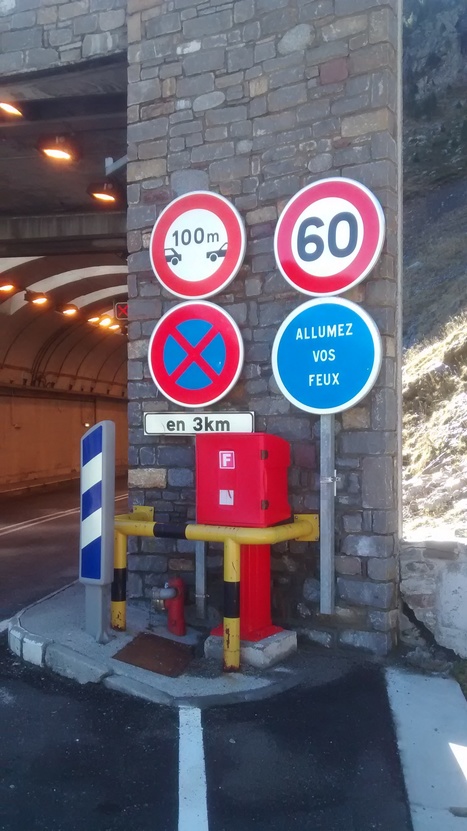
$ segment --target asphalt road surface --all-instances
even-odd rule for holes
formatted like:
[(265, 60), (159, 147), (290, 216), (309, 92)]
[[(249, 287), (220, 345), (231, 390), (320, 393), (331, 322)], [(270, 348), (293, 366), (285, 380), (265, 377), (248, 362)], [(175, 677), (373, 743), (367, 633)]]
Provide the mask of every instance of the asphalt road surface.
[[(83, 686), (21, 661), (9, 652), (5, 632), (0, 637), (0, 831), (222, 831), (412, 831), (382, 670), (376, 665), (325, 656), (333, 671), (269, 700), (216, 707), (202, 711), (191, 708), (173, 709), (125, 696), (91, 683)], [(48, 493), (27, 497), (1, 498), (0, 512), (0, 604), (5, 617), (23, 606), (75, 578), (78, 531), (77, 490), (75, 485), (58, 494)], [(124, 498), (117, 503), (119, 512), (126, 508)], [(12, 528), (23, 521), (28, 527)], [(316, 660), (311, 649), (308, 660)]]
[[(25, 606), (76, 580), (78, 575), (79, 539), (79, 481), (64, 484), (54, 489), (36, 490), (20, 494), (0, 494), (0, 621), (11, 616)], [(121, 513), (127, 511), (126, 485), (124, 479), (116, 482), (116, 510)]]
[[(20, 662), (6, 650), (6, 635), (0, 649), (0, 732), (3, 740), (0, 761), (0, 831), (246, 831), (412, 831), (382, 676), (376, 667), (359, 667), (343, 678), (322, 686), (293, 690), (266, 701), (212, 708), (199, 714), (203, 730), (197, 747), (179, 755), (179, 711), (130, 698), (94, 685), (81, 686)], [(200, 793), (199, 782), (204, 746), (205, 783)], [(181, 779), (185, 781), (183, 794), (178, 792)], [(189, 758), (201, 759), (195, 766)]]

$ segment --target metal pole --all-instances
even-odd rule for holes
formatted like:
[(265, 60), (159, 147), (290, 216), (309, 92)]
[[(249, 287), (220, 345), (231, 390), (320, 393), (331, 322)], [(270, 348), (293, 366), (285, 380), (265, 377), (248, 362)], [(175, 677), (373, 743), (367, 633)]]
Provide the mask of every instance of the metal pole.
[(111, 589), (111, 625), (112, 629), (120, 631), (126, 631), (126, 591), (127, 569), (127, 536), (115, 530), (114, 535), (114, 576)]
[(196, 618), (204, 620), (206, 617), (207, 596), (206, 593), (206, 565), (207, 543), (199, 540), (195, 545), (195, 590), (196, 612)]
[(110, 589), (109, 585), (105, 585), (85, 584), (85, 631), (99, 643), (104, 644), (109, 642), (110, 638), (107, 631), (107, 625), (109, 610), (109, 601)]
[(240, 666), (240, 550), (240, 544), (229, 538), (224, 542), (224, 615), (223, 624), (224, 628), (223, 655), (224, 671), (238, 671)]
[(334, 542), (335, 526), (335, 492), (336, 484), (334, 415), (321, 415), (320, 420), (320, 610), (321, 614), (332, 614), (334, 610), (335, 582)]

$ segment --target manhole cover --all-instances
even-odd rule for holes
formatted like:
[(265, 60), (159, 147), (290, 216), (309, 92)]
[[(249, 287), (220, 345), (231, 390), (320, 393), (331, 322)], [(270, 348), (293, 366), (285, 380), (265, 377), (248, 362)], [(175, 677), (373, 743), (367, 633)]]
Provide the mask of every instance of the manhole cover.
[(193, 656), (192, 648), (188, 645), (179, 643), (166, 638), (148, 633), (140, 633), (126, 646), (113, 656), (117, 660), (161, 674), (172, 677), (177, 677), (182, 674), (190, 662)]

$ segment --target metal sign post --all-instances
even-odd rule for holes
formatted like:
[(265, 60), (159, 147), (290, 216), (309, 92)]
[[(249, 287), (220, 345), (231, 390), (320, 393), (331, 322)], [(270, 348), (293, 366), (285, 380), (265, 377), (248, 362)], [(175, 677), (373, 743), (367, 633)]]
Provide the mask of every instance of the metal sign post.
[(278, 330), (272, 349), (272, 366), (275, 379), (284, 396), (301, 410), (321, 415), (320, 569), (321, 573), (320, 611), (324, 614), (332, 614), (334, 610), (334, 572), (335, 462), (334, 414), (346, 410), (361, 400), (372, 388), (380, 371), (382, 355), (381, 338), (375, 323), (365, 311), (349, 301), (332, 297), (308, 301), (290, 313)]
[(334, 547), (335, 499), (336, 488), (334, 415), (321, 415), (320, 420), (320, 610), (321, 614), (332, 614), (334, 610), (335, 582)]
[(109, 619), (110, 587), (113, 577), (114, 541), (115, 479), (115, 424), (110, 421), (102, 421), (89, 430), (81, 439), (81, 502), (79, 580), (85, 585), (85, 631), (102, 644), (109, 640), (106, 623)]
[(273, 346), (273, 371), (277, 384), (287, 399), (300, 409), (321, 415), (320, 562), (321, 575), (320, 610), (322, 614), (332, 614), (334, 610), (334, 591), (335, 447), (334, 414), (349, 408), (362, 399), (374, 385), (380, 369), (382, 353), (381, 339), (376, 326), (368, 314), (350, 302), (330, 297), (346, 291), (360, 282), (372, 271), (381, 253), (385, 235), (385, 216), (379, 201), (362, 183), (342, 177), (321, 180), (308, 185), (293, 196), (284, 209), (276, 226), (274, 248), (276, 262), (284, 278), (300, 292), (324, 299), (310, 302), (295, 310), (280, 327)]

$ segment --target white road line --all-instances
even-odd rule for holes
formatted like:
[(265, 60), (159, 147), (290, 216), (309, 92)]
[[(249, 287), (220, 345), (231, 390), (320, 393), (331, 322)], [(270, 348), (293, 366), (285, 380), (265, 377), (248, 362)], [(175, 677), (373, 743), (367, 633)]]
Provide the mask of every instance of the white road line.
[[(80, 508), (76, 508), (58, 512), (31, 520), (26, 520), (22, 522), (10, 525), (0, 530), (0, 537), (4, 536), (19, 530), (25, 530), (47, 522), (80, 513)], [(128, 498), (126, 493), (115, 498), (115, 501), (120, 501)]]
[(55, 513), (31, 520), (26, 520), (22, 522), (14, 524), (0, 530), (0, 536), (6, 535), (18, 530), (27, 529), (46, 522), (79, 513), (80, 509), (77, 508)]
[(205, 764), (201, 715), (201, 709), (182, 706), (179, 710), (179, 816), (178, 831), (209, 831), (207, 804), (207, 794)]
[(2, 621), (0, 621), (0, 633), (3, 633), (8, 627), (10, 620), (11, 619), (6, 619)]

